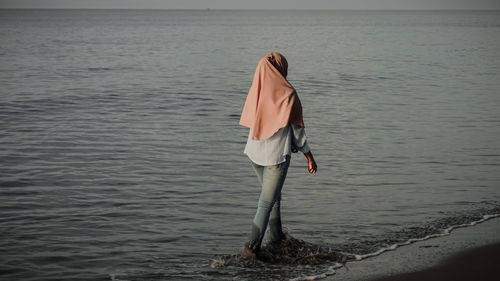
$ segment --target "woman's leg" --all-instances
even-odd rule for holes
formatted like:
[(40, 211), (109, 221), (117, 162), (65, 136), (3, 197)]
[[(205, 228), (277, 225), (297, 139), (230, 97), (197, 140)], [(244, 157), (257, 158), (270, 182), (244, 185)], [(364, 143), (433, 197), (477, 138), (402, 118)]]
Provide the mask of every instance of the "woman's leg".
[(265, 167), (254, 163), (255, 162), (251, 162), (254, 169), (256, 173), (259, 183), (262, 185), (263, 174)]
[(281, 241), (284, 237), (284, 235), (282, 229), (281, 217), (280, 213), (281, 191), (280, 191), (272, 208), (270, 213), (269, 224), (271, 239), (272, 242), (277, 242)]
[[(269, 221), (271, 212), (276, 202), (281, 199), (281, 190), (289, 167), (290, 157), (287, 155), (287, 160), (284, 162), (277, 165), (269, 166), (265, 166), (253, 165), (259, 179), (262, 185), (262, 189), (259, 199), (257, 211), (253, 221), (252, 232), (250, 237), (249, 248), (255, 252), (259, 250)], [(281, 230), (281, 222), (279, 218), (279, 202), (274, 209), (271, 231), (273, 232), (272, 239), (279, 239), (275, 236), (279, 235), (277, 227), (278, 220)], [(258, 176), (262, 173), (261, 177)]]

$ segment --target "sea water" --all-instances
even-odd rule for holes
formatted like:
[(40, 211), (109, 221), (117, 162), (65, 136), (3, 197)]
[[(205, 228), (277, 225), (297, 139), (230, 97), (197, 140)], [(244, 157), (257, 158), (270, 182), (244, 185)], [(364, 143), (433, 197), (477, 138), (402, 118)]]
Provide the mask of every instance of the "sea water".
[(269, 265), (259, 269), (234, 266), (211, 268), (212, 260), (235, 253), (248, 238), (260, 190), (249, 160), (243, 153), (248, 129), (237, 124), (258, 60), (271, 51), (281, 52), (289, 61), (289, 78), (302, 100), (307, 137), (318, 165), (318, 174), (308, 175), (304, 156), (294, 153), (283, 191), (282, 220), (288, 232), (297, 239), (358, 255), (369, 254), (395, 242), (420, 238), (500, 211), (500, 11), (270, 11), (74, 10), (0, 10), (0, 249), (0, 277), (10, 280), (190, 280), (232, 280), (285, 279), (323, 272), (333, 264), (313, 266)]

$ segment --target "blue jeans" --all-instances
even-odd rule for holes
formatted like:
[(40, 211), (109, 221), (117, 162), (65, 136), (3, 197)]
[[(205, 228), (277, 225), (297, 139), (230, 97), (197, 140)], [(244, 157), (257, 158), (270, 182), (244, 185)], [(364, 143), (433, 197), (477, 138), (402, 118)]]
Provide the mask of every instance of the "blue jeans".
[(280, 210), (281, 192), (287, 173), (290, 162), (290, 155), (287, 155), (285, 162), (276, 165), (268, 166), (262, 166), (252, 162), (252, 165), (257, 175), (259, 182), (262, 187), (261, 193), (259, 199), (257, 211), (254, 218), (252, 228), (249, 244), (249, 248), (256, 253), (260, 248), (267, 226), (269, 223), (271, 238), (271, 242), (277, 242), (283, 239), (284, 235), (282, 229), (280, 214)]

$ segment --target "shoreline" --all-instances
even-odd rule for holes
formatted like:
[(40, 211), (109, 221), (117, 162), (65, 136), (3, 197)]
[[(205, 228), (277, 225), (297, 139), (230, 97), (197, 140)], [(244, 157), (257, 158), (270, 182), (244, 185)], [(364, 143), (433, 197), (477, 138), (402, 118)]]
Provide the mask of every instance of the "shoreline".
[[(343, 267), (336, 270), (335, 274), (327, 276), (324, 280), (335, 281), (358, 281), (362, 280), (371, 281), (421, 280), (426, 280), (430, 276), (436, 276), (435, 280), (445, 280), (449, 277), (454, 280), (471, 280), (469, 279), (458, 279), (450, 276), (459, 276), (468, 277), (463, 272), (458, 275), (454, 275), (454, 271), (459, 272), (456, 268), (461, 266), (463, 271), (469, 268), (462, 265), (466, 262), (477, 272), (482, 271), (489, 273), (496, 269), (486, 262), (489, 259), (475, 259), (474, 257), (491, 254), (495, 249), (500, 249), (500, 217), (495, 217), (472, 226), (456, 228), (448, 235), (415, 242), (408, 245), (401, 246), (394, 250), (390, 250), (376, 256), (366, 258), (359, 261), (347, 262), (347, 267)], [(496, 262), (500, 262), (500, 257), (488, 257)]]
[(467, 250), (461, 253), (456, 254), (439, 264), (428, 269), (385, 277), (374, 279), (371, 281), (416, 281), (420, 280), (433, 281), (451, 280), (458, 281), (474, 280), (489, 281), (493, 281), (498, 280), (498, 271), (496, 267), (500, 264), (500, 257), (498, 254), (500, 251), (500, 243), (484, 246)]

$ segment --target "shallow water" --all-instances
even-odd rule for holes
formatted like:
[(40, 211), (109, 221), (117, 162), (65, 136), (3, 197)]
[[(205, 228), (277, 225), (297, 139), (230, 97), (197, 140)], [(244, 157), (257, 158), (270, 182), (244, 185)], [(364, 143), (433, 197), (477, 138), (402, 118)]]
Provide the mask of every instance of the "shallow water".
[(395, 238), (410, 227), (409, 237), (424, 235), (427, 230), (437, 231), (455, 223), (496, 211), (500, 203), (500, 74), (500, 12), (365, 12), (343, 11), (238, 11), (0, 10), (0, 147), (0, 205), (1, 257), (0, 274), (9, 280), (78, 279), (154, 280), (213, 279), (255, 280), (272, 276), (296, 276), (324, 271), (330, 264), (312, 267), (269, 266), (264, 277), (251, 268), (210, 268), (212, 259), (237, 252), (248, 236), (260, 189), (247, 158), (242, 153), (248, 130), (238, 126), (239, 115), (258, 60), (269, 51), (281, 51), (289, 60), (289, 81), (296, 87), (304, 107), (306, 130), (320, 171), (314, 177), (307, 174), (305, 157), (294, 154), (284, 189), (282, 207), (283, 221), (291, 235), (317, 245), (328, 245), (354, 253), (366, 253), (384, 244), (373, 241)]

